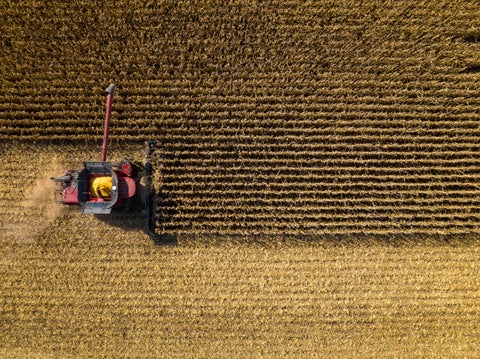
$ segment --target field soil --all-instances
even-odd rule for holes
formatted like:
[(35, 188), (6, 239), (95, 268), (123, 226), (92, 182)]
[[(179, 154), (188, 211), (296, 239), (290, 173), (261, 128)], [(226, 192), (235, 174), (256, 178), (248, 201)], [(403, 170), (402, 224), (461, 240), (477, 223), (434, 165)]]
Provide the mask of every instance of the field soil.
[[(480, 6), (478, 1), (210, 1), (26, 1), (0, 1), (0, 226), (0, 357), (433, 357), (479, 357), (480, 318), (480, 189), (479, 154)], [(99, 159), (106, 86), (116, 83), (108, 159), (119, 160), (128, 155), (141, 162), (145, 140), (157, 140), (152, 156), (154, 193), (153, 227), (147, 235), (142, 208), (109, 216), (82, 216), (77, 208), (60, 207), (53, 202), (53, 183), (48, 179), (65, 168), (81, 168), (83, 161)]]

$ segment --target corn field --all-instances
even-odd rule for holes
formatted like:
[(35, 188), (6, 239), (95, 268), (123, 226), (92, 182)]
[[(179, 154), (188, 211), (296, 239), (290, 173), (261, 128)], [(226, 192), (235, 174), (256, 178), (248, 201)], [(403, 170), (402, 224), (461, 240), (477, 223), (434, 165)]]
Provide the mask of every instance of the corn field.
[[(26, 1), (1, 1), (0, 92), (0, 209), (1, 241), (0, 350), (2, 357), (79, 357), (92, 356), (201, 357), (478, 357), (480, 284), (477, 280), (480, 222), (479, 159), (480, 6), (477, 1), (350, 1), (146, 1)], [(110, 159), (143, 158), (143, 141), (153, 139), (154, 234), (143, 233), (143, 213), (105, 217), (81, 216), (77, 209), (54, 204), (50, 176), (98, 157), (102, 135), (103, 90), (110, 82), (117, 85), (112, 114)]]
[[(340, 1), (332, 3), (219, 3), (215, 2), (150, 5), (139, 2), (123, 7), (99, 3), (80, 14), (81, 2), (72, 8), (60, 5), (45, 21), (51, 7), (38, 3), (28, 7), (24, 4), (6, 6), (7, 17), (4, 53), (0, 139), (15, 140), (90, 141), (101, 137), (98, 118), (101, 113), (101, 82), (118, 82), (120, 87), (110, 136), (120, 143), (149, 139), (158, 140), (157, 176), (158, 198), (157, 230), (159, 234), (214, 236), (253, 236), (271, 234), (284, 236), (351, 235), (474, 235), (478, 233), (480, 196), (477, 189), (479, 137), (478, 122), (478, 39), (478, 7), (475, 2), (418, 4), (410, 1), (390, 3)], [(75, 10), (75, 21), (68, 20)]]

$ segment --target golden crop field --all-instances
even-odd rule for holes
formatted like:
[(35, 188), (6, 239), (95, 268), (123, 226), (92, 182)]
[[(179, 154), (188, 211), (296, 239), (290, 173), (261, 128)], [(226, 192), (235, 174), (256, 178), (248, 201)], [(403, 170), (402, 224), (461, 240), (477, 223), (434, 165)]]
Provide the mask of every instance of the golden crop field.
[[(329, 357), (424, 357), (479, 358), (480, 326), (480, 220), (479, 153), (480, 7), (477, 1), (352, 1), (123, 1), (25, 1), (0, 1), (0, 133), (2, 161), (0, 167), (0, 276), (0, 357), (35, 357)], [(51, 176), (99, 157), (104, 107), (103, 89), (110, 83), (116, 83), (108, 159), (143, 158), (144, 140), (157, 140), (152, 157), (155, 193), (154, 233), (146, 235), (144, 213), (140, 210), (106, 216), (88, 216), (54, 203)]]

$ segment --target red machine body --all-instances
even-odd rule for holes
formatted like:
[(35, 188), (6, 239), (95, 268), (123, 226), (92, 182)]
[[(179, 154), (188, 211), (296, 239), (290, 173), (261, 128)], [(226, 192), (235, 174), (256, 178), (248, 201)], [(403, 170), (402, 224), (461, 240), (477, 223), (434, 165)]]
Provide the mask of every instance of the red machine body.
[(101, 158), (100, 162), (84, 162), (84, 168), (75, 170), (64, 170), (61, 176), (52, 178), (56, 183), (55, 195), (58, 202), (67, 205), (79, 205), (82, 209), (82, 213), (101, 214), (109, 214), (113, 208), (122, 206), (126, 204), (135, 196), (137, 189), (136, 181), (133, 177), (133, 173), (132, 166), (128, 158), (122, 161), (116, 162), (110, 162), (106, 161), (106, 156), (108, 144), (108, 137), (112, 103), (115, 85), (111, 84), (106, 90), (107, 96), (107, 104)]

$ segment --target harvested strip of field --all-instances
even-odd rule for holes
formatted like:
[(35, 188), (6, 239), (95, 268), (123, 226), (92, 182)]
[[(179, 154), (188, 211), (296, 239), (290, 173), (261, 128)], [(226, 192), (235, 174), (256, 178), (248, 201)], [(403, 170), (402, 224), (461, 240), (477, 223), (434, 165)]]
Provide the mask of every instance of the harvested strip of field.
[[(108, 226), (101, 226), (91, 217), (70, 213), (58, 220), (56, 228), (32, 244), (18, 248), (14, 255), (2, 245), (0, 297), (2, 308), (1, 312), (0, 353), (14, 357), (62, 356), (227, 357), (444, 357), (455, 358), (478, 356), (479, 326), (479, 242), (463, 241), (454, 245), (444, 245), (437, 241), (424, 245), (387, 246), (379, 242), (361, 245), (299, 245), (275, 248), (229, 243), (226, 247), (204, 246), (154, 247), (152, 242)], [(85, 225), (97, 225), (85, 231)], [(68, 236), (60, 229), (68, 227)]]

